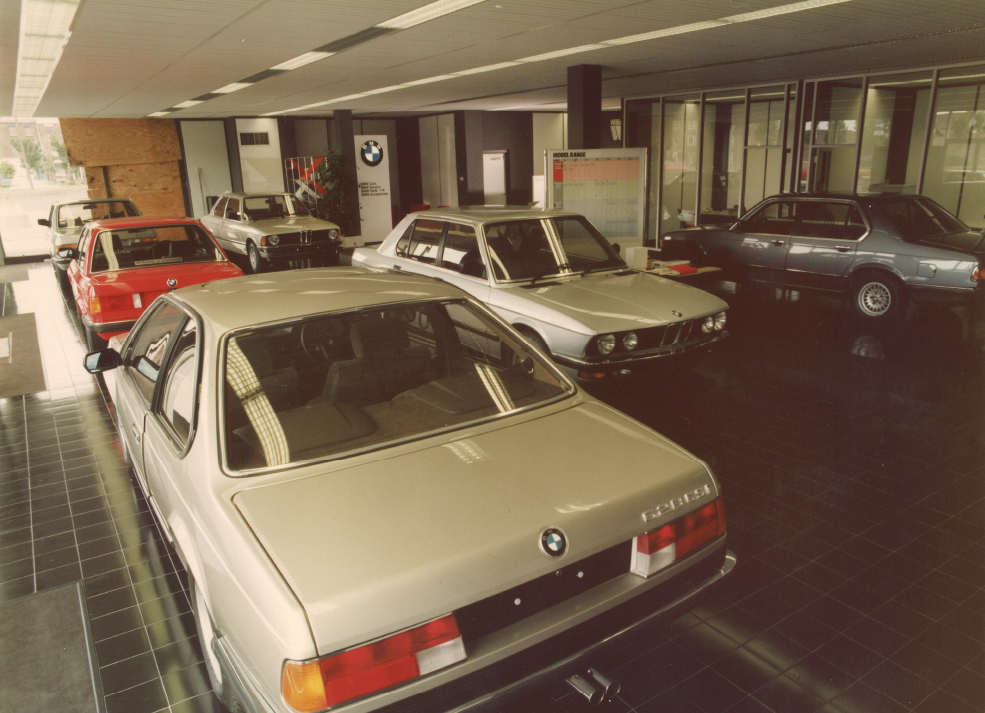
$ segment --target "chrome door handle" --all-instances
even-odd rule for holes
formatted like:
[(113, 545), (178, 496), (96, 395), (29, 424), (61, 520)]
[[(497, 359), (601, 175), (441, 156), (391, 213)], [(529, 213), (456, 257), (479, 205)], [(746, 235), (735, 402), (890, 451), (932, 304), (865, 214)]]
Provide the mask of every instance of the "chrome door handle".
[(141, 435), (139, 430), (135, 424), (131, 424), (131, 429), (135, 440), (138, 444), (141, 440)]
[(774, 240), (771, 245), (777, 246), (781, 246), (785, 244), (785, 241), (779, 240)]
[(842, 246), (835, 246), (836, 251), (843, 253), (849, 252), (851, 249), (850, 247)]

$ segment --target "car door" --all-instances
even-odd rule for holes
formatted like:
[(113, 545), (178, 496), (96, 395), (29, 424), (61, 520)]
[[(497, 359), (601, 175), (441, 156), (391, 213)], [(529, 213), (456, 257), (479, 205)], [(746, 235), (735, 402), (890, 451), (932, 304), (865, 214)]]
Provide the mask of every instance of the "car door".
[(78, 243), (76, 257), (69, 264), (66, 270), (66, 274), (70, 284), (77, 309), (81, 315), (87, 312), (89, 306), (83, 302), (86, 257), (90, 249), (91, 235), (91, 230), (87, 226), (82, 232)]
[(242, 200), (237, 197), (230, 197), (226, 203), (224, 218), (222, 222), (222, 232), (223, 238), (231, 250), (244, 256), (247, 252), (247, 245), (248, 232), (243, 227)]
[(724, 252), (723, 258), (731, 265), (747, 269), (750, 278), (768, 281), (782, 281), (788, 243), (794, 227), (794, 202), (781, 200), (765, 203), (730, 229), (723, 248)]
[(811, 288), (839, 290), (843, 289), (848, 270), (854, 259), (859, 240), (863, 238), (868, 229), (857, 206), (847, 201), (803, 200), (795, 204), (796, 209), (794, 234), (789, 237), (785, 266), (789, 283)]
[(201, 221), (219, 242), (221, 247), (225, 250), (229, 250), (229, 244), (225, 237), (224, 222), (224, 212), (228, 197), (224, 196), (219, 198), (213, 206), (211, 211), (205, 215), (201, 217)]
[(123, 365), (119, 372), (116, 389), (117, 424), (123, 447), (125, 448), (142, 489), (147, 492), (144, 463), (144, 449), (143, 445), (146, 419), (151, 408), (163, 366), (176, 332), (187, 320), (187, 315), (170, 302), (161, 299), (138, 322), (125, 342), (122, 355)]
[(144, 420), (143, 451), (143, 464), (147, 487), (151, 498), (151, 506), (156, 509), (162, 522), (168, 522), (175, 505), (173, 494), (187, 465), (185, 458), (191, 445), (197, 422), (197, 409), (201, 362), (197, 338), (201, 331), (195, 319), (190, 316), (175, 334), (175, 339), (158, 380), (157, 394)]

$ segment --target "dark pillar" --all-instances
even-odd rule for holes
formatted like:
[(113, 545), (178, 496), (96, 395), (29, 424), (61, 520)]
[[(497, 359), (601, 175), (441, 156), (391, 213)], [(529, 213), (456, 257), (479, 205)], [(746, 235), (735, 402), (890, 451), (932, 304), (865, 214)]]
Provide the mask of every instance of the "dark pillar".
[(239, 148), (239, 143), (236, 125), (236, 120), (232, 118), (223, 119), (225, 133), (228, 161), (230, 172), (232, 192), (243, 192), (243, 184), (242, 169)]
[(400, 148), (397, 158), (398, 179), (400, 202), (400, 218), (410, 212), (411, 206), (423, 204), (421, 155), (420, 157), (420, 137), (419, 122), (417, 117), (401, 117), (395, 119), (396, 139), (397, 144)]
[(454, 112), (458, 201), (460, 206), (475, 205), (484, 205), (483, 146), (483, 121), (482, 112), (472, 110)]
[(289, 158), (295, 158), (298, 154), (297, 150), (296, 127), (295, 119), (292, 117), (278, 117), (277, 120), (281, 157), (282, 161)]
[(601, 97), (601, 65), (579, 65), (568, 67), (567, 103), (568, 119), (568, 149), (592, 149), (601, 147), (601, 126), (602, 120)]
[(885, 178), (885, 184), (904, 185), (906, 181), (908, 159), (917, 97), (917, 89), (901, 89), (896, 91), (893, 115), (890, 127), (890, 131)]
[(333, 147), (341, 153), (343, 201), (346, 207), (346, 214), (345, 225), (340, 226), (344, 235), (361, 235), (361, 222), (360, 218), (358, 184), (356, 173), (356, 152), (354, 142), (354, 130), (351, 110), (337, 110), (333, 112), (332, 130), (333, 134), (332, 139)]

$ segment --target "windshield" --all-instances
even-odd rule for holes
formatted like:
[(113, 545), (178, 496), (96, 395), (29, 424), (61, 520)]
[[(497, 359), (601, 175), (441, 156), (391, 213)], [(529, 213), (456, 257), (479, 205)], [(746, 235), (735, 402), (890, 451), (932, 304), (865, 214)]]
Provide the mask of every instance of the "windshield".
[(582, 216), (564, 216), (545, 220), (535, 219), (510, 221), (486, 225), (484, 229), (490, 259), (496, 279), (503, 281), (529, 279), (561, 274), (570, 271), (580, 272), (609, 267), (625, 267), (625, 264), (605, 238)]
[(209, 262), (224, 260), (224, 257), (210, 237), (198, 225), (178, 225), (174, 226), (151, 226), (101, 231), (93, 239), (90, 273), (96, 273), (129, 268), (150, 267), (155, 265)]
[(968, 227), (933, 201), (922, 197), (901, 197), (881, 203), (882, 209), (901, 237), (905, 240), (918, 240), (951, 233), (969, 231)]
[(290, 195), (268, 195), (266, 196), (249, 196), (244, 199), (244, 211), (249, 220), (261, 220), (281, 218), (292, 216), (310, 216), (310, 213), (303, 203), (295, 197)]
[(457, 428), (476, 421), (532, 408), (567, 393), (569, 387), (542, 360), (470, 302), (462, 301), (424, 303), (313, 316), (302, 321), (240, 331), (227, 338), (225, 347), (224, 436), (227, 465), (233, 471), (252, 470), (338, 455)]
[(71, 228), (81, 229), (84, 224), (94, 220), (99, 220), (109, 218), (116, 218), (141, 215), (135, 205), (129, 200), (123, 201), (95, 201), (75, 203), (60, 206), (58, 210), (56, 227), (60, 229)]

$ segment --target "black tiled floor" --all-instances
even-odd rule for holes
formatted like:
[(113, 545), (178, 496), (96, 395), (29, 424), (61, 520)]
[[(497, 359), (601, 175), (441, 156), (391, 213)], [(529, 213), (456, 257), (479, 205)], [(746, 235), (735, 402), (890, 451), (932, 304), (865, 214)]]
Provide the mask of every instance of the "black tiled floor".
[[(959, 713), (985, 710), (985, 330), (981, 314), (913, 305), (901, 323), (877, 330), (857, 324), (837, 299), (719, 282), (707, 286), (730, 302), (730, 340), (691, 371), (665, 373), (642, 386), (616, 387), (602, 397), (685, 446), (712, 465), (726, 492), (730, 542), (741, 564), (716, 596), (671, 624), (657, 639), (635, 638), (597, 664), (622, 683), (622, 692), (597, 710), (645, 713), (893, 713)], [(208, 685), (186, 588), (187, 577), (162, 539), (120, 456), (110, 402), (81, 367), (83, 344), (47, 266), (36, 266), (28, 281), (2, 285), (2, 314), (35, 312), (49, 392), (0, 400), (0, 601), (83, 578), (108, 709), (111, 713), (195, 713), (219, 710)], [(559, 683), (532, 694), (521, 709), (549, 713), (588, 710), (581, 700)]]

